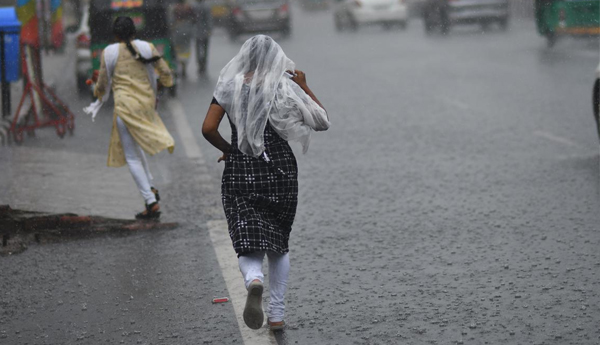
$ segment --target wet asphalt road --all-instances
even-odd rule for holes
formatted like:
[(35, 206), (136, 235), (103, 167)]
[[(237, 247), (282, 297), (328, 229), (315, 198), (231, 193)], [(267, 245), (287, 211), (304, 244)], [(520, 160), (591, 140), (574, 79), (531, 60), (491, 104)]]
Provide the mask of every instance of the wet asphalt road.
[[(284, 344), (600, 344), (600, 212), (598, 140), (591, 112), (592, 75), (599, 58), (597, 42), (565, 40), (549, 51), (530, 21), (514, 21), (509, 32), (481, 32), (475, 27), (457, 28), (447, 37), (424, 35), (420, 21), (411, 21), (406, 31), (372, 28), (346, 33), (334, 32), (331, 12), (304, 13), (296, 8), (293, 37), (279, 42), (290, 58), (307, 73), (308, 83), (330, 112), (332, 129), (314, 135), (308, 154), (298, 153), (300, 176), (300, 201), (291, 241), (292, 270), (287, 299), (287, 330), (277, 341)], [(209, 79), (190, 78), (181, 85), (179, 98), (208, 164), (187, 158), (179, 148), (172, 157), (161, 157), (157, 168), (165, 220), (181, 222), (180, 229), (31, 247), (24, 254), (0, 258), (0, 344), (243, 344), (231, 304), (213, 305), (210, 298), (228, 295), (208, 233), (206, 221), (223, 218), (220, 208), (218, 152), (201, 139), (200, 128), (220, 68), (237, 52), (242, 41), (231, 43), (223, 32), (217, 32), (212, 44)], [(41, 135), (23, 145), (76, 152), (104, 152), (108, 142), (109, 114), (107, 109), (93, 129), (80, 115), (76, 136), (61, 141)], [(175, 135), (173, 116), (165, 101), (160, 108), (166, 124)], [(72, 99), (72, 108), (80, 109), (86, 101)], [(73, 93), (73, 86), (64, 81), (63, 92)]]

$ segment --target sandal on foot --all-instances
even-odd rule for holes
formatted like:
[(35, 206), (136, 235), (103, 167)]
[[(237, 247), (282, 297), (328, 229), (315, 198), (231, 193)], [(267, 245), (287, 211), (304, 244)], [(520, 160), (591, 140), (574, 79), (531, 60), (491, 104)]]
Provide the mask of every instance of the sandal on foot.
[(156, 202), (159, 202), (160, 200), (160, 196), (158, 191), (155, 187), (151, 187), (151, 191), (155, 194)]
[(262, 308), (262, 302), (263, 284), (258, 280), (254, 280), (249, 284), (248, 289), (248, 293), (244, 311), (243, 316), (244, 321), (247, 326), (252, 329), (259, 329), (262, 327), (264, 319), (264, 314)]
[(135, 217), (136, 219), (145, 220), (155, 220), (160, 218), (161, 213), (158, 207), (155, 211), (153, 207), (158, 206), (158, 202), (155, 202), (150, 204), (146, 204), (146, 211), (136, 214)]
[(267, 320), (267, 322), (271, 331), (275, 332), (276, 331), (281, 331), (283, 330), (285, 326), (285, 322), (284, 320), (276, 322), (273, 322), (269, 320)]

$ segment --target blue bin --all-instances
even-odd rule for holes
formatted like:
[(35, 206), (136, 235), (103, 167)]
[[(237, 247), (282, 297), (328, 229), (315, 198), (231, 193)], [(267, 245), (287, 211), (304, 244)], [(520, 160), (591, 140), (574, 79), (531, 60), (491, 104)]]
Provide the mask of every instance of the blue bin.
[[(0, 56), (0, 59), (4, 58), (6, 71), (6, 81), (10, 82), (17, 81), (20, 77), (20, 69), (21, 65), (20, 56), (20, 35), (21, 23), (17, 20), (16, 12), (14, 7), (2, 7), (0, 10), (0, 35), (4, 35), (4, 57)], [(2, 72), (0, 68), (0, 80), (2, 80)]]

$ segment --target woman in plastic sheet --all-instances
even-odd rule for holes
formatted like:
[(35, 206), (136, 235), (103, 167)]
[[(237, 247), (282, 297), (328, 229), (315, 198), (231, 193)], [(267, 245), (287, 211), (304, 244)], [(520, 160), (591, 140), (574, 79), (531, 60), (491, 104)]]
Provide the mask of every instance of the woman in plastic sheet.
[(101, 65), (94, 92), (98, 100), (83, 110), (94, 119), (102, 104), (108, 100), (111, 88), (114, 95), (114, 107), (113, 123), (107, 163), (111, 167), (119, 167), (127, 164), (136, 184), (145, 201), (145, 210), (135, 216), (139, 219), (156, 219), (160, 217), (159, 196), (158, 191), (149, 183), (152, 179), (144, 152), (153, 155), (165, 149), (172, 153), (175, 141), (165, 127), (156, 110), (157, 84), (157, 70), (159, 82), (164, 86), (172, 86), (173, 80), (170, 69), (152, 44), (141, 40), (133, 40), (136, 32), (132, 19), (128, 17), (117, 17), (113, 26), (113, 32), (118, 42), (105, 48), (101, 58)]
[[(264, 320), (262, 305), (263, 281), (262, 264), (265, 253), (268, 257), (270, 297), (267, 313), (270, 329), (276, 331), (284, 328), (284, 299), (290, 267), (288, 243), (296, 211), (298, 191), (296, 159), (287, 141), (299, 141), (306, 153), (309, 143), (311, 130), (320, 131), (327, 130), (331, 124), (323, 106), (307, 85), (305, 74), (295, 68), (294, 62), (287, 57), (279, 45), (269, 36), (258, 35), (246, 41), (239, 52), (221, 71), (202, 129), (204, 137), (223, 154), (217, 161), (226, 161), (222, 179), (222, 200), (228, 224), (229, 234), (238, 257), (239, 266), (248, 292), (243, 318), (247, 326), (253, 329), (260, 329)], [(226, 113), (232, 129), (231, 145), (219, 134), (218, 127)]]

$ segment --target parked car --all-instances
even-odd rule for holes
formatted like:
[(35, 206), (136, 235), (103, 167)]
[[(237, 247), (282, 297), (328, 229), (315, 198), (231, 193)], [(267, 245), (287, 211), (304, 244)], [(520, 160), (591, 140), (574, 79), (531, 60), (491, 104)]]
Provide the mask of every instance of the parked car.
[(76, 83), (78, 91), (82, 94), (89, 93), (90, 87), (85, 83), (91, 74), (92, 64), (90, 45), (91, 41), (90, 30), (88, 21), (89, 15), (88, 6), (84, 6), (82, 16), (79, 27), (74, 33), (75, 37), (76, 58), (75, 67)]
[(427, 0), (423, 8), (423, 17), (426, 33), (431, 32), (438, 27), (442, 33), (447, 33), (452, 25), (465, 24), (479, 24), (483, 29), (487, 29), (492, 23), (497, 23), (503, 30), (507, 28), (509, 20), (509, 0)]
[(231, 5), (228, 28), (230, 38), (234, 41), (240, 34), (247, 33), (280, 32), (285, 38), (291, 34), (291, 9), (287, 0), (236, 0)]
[(595, 118), (597, 131), (600, 139), (600, 117), (599, 119), (600, 113), (600, 63), (595, 71), (596, 77), (593, 89), (592, 103), (594, 118)]
[(366, 24), (380, 24), (389, 27), (396, 24), (402, 28), (407, 28), (408, 12), (405, 0), (336, 0), (334, 15), (335, 28), (339, 31), (350, 29), (354, 30), (361, 25)]

